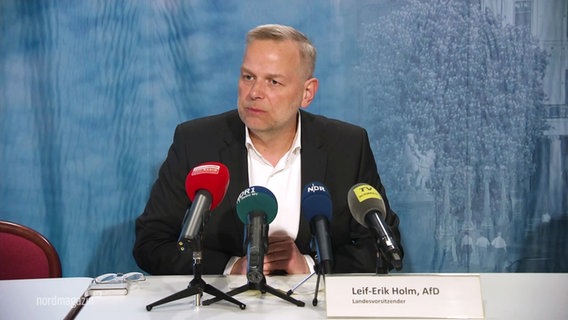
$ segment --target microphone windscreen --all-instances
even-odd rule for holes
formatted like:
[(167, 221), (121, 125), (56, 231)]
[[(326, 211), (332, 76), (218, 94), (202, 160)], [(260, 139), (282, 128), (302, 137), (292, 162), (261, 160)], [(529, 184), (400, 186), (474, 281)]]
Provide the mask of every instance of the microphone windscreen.
[(301, 210), (304, 217), (310, 222), (314, 217), (319, 216), (324, 216), (330, 221), (332, 217), (332, 203), (330, 195), (326, 187), (322, 184), (318, 182), (313, 182), (306, 185), (302, 191), (301, 202)]
[(371, 211), (378, 211), (381, 215), (383, 219), (386, 217), (386, 210), (384, 201), (379, 193), (375, 188), (368, 184), (360, 183), (353, 186), (348, 193), (348, 205), (354, 219), (363, 226), (368, 227), (365, 218), (366, 214)]
[(186, 178), (185, 185), (187, 195), (192, 202), (198, 190), (207, 190), (212, 196), (211, 205), (211, 210), (215, 208), (223, 199), (226, 193), (230, 180), (228, 168), (224, 164), (216, 162), (206, 162), (192, 169), (188, 174)]
[(252, 212), (264, 212), (266, 215), (266, 220), (267, 224), (271, 223), (274, 219), (277, 213), (278, 207), (276, 198), (270, 190), (261, 186), (252, 186), (242, 191), (237, 200), (236, 205), (236, 211), (241, 221), (246, 224), (248, 223), (248, 215)]

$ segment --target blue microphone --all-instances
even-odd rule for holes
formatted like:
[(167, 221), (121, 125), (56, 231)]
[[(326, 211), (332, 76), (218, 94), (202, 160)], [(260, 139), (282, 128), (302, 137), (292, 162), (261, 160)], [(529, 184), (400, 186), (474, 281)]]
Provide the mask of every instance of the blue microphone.
[(313, 182), (306, 185), (303, 190), (301, 200), (301, 211), (303, 215), (310, 223), (310, 230), (315, 241), (316, 251), (316, 256), (320, 269), (322, 273), (330, 273), (333, 265), (333, 257), (329, 223), (332, 218), (332, 204), (330, 195), (325, 186), (318, 182)]

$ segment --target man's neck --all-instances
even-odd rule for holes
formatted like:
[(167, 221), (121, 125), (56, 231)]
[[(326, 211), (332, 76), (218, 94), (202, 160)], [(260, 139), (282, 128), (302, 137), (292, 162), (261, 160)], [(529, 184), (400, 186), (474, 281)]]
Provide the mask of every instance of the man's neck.
[(262, 133), (258, 134), (249, 130), (249, 134), (252, 142), (256, 150), (271, 164), (275, 166), (279, 161), (290, 149), (293, 143), (296, 134), (296, 130), (277, 134), (264, 134)]
[(300, 130), (300, 114), (298, 113), (295, 126), (292, 126), (289, 130), (276, 132), (272, 131), (256, 132), (247, 128), (250, 139), (253, 144), (255, 149), (274, 167), (280, 160), (291, 148), (297, 135)]

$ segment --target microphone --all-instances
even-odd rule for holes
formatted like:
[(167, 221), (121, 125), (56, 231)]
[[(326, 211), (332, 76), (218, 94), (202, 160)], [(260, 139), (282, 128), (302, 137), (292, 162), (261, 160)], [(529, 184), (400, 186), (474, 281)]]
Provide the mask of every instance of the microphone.
[(252, 186), (241, 192), (236, 203), (236, 210), (239, 218), (246, 225), (246, 233), (245, 244), (247, 247), (247, 259), (248, 263), (247, 270), (247, 278), (249, 282), (257, 284), (261, 282), (264, 278), (263, 268), (264, 260), (264, 255), (268, 248), (268, 224), (272, 222), (276, 215), (278, 207), (276, 198), (272, 192), (266, 188), (261, 186)]
[(217, 206), (221, 202), (225, 195), (229, 184), (229, 172), (226, 166), (221, 163), (215, 162), (206, 162), (192, 169), (188, 174), (185, 182), (186, 194), (192, 202), (190, 207), (185, 214), (182, 230), (178, 240), (179, 250), (184, 252), (185, 248), (185, 241), (194, 241), (200, 232), (204, 216)]
[(332, 217), (332, 204), (330, 195), (325, 186), (318, 182), (313, 182), (304, 186), (301, 199), (301, 209), (304, 216), (310, 223), (310, 230), (315, 241), (317, 257), (320, 269), (323, 274), (330, 273), (332, 268), (333, 262), (329, 222)]
[(401, 252), (395, 240), (389, 227), (384, 220), (386, 217), (386, 210), (384, 201), (378, 191), (368, 184), (360, 183), (355, 185), (349, 190), (348, 197), (348, 205), (354, 219), (360, 224), (371, 230), (376, 239), (378, 248), (383, 255), (397, 271), (402, 269), (402, 261)]

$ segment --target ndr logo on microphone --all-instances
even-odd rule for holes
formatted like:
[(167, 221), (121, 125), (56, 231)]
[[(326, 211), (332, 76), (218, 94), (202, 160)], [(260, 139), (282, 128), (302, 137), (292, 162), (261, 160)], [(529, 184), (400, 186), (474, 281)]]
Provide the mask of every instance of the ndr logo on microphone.
[(306, 190), (308, 193), (313, 192), (327, 192), (324, 186), (322, 185), (311, 184), (311, 185), (306, 188)]

